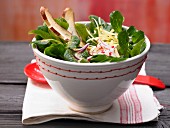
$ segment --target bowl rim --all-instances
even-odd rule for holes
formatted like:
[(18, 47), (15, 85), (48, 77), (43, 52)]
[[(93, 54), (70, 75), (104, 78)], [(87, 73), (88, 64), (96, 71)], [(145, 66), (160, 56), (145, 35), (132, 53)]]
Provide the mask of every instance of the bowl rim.
[[(32, 46), (33, 52), (34, 52), (44, 58), (51, 61), (63, 64), (75, 66), (105, 66), (114, 65), (121, 64), (132, 61), (133, 60), (135, 60), (143, 56), (148, 53), (149, 50), (151, 45), (150, 41), (146, 35), (145, 34), (145, 39), (146, 47), (144, 51), (140, 54), (135, 56), (119, 62), (110, 62), (94, 63), (80, 63), (67, 61), (51, 57), (44, 54), (40, 52), (37, 48)], [(90, 22), (88, 21), (79, 21), (75, 23), (81, 23), (86, 24)], [(122, 26), (123, 28), (127, 29), (130, 27), (123, 25)], [(34, 37), (32, 41), (36, 39)]]

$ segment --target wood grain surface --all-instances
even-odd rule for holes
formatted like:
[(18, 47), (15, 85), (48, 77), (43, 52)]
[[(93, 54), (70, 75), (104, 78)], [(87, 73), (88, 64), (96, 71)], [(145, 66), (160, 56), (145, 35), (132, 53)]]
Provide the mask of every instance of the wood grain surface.
[(52, 128), (56, 127), (63, 128), (87, 128), (85, 127), (94, 128), (111, 128), (115, 127), (120, 128), (169, 128), (170, 126), (170, 68), (170, 45), (166, 44), (156, 44), (152, 45), (152, 47), (150, 51), (147, 59), (146, 64), (147, 73), (154, 76), (159, 78), (164, 81), (167, 87), (165, 90), (155, 90), (154, 88), (154, 93), (162, 105), (166, 107), (165, 109), (161, 111), (158, 122), (150, 122), (142, 124), (132, 125), (125, 125), (105, 123), (97, 123), (85, 121), (79, 121), (64, 119), (56, 120), (45, 123), (38, 125), (27, 126), (23, 126), (21, 122), (22, 111), (22, 107), (24, 96), (27, 79), (23, 72), (24, 66), (31, 61), (34, 57), (31, 49), (28, 42), (0, 42), (0, 128)]
[(124, 26), (134, 25), (139, 29), (143, 30), (150, 39), (152, 43), (160, 42), (165, 43), (169, 43), (170, 41), (169, 35), (170, 25), (170, 14), (169, 16), (170, 8), (170, 0), (106, 0), (50, 0), (1, 0), (0, 9), (1, 9), (0, 14), (1, 19), (0, 22), (0, 40), (5, 40), (7, 41), (11, 40), (22, 41), (26, 41), (31, 40), (32, 36), (28, 36), (28, 30), (35, 29), (38, 25), (42, 24), (42, 20), (39, 11), (40, 7), (43, 6), (47, 7), (55, 18), (60, 16), (65, 8), (69, 7), (73, 9), (75, 13), (76, 21), (88, 20), (88, 16), (91, 14), (97, 15), (103, 18), (104, 20), (109, 21), (109, 15), (113, 10), (117, 10), (121, 11), (125, 18)]

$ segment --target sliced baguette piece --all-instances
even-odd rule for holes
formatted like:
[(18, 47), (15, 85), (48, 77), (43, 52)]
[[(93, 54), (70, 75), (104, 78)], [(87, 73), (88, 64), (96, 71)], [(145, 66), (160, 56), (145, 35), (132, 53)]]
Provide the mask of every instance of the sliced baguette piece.
[(80, 46), (81, 47), (83, 47), (85, 45), (82, 40), (80, 36), (78, 34), (75, 27), (75, 18), (73, 10), (70, 8), (66, 8), (63, 12), (63, 13), (62, 15), (64, 19), (68, 22), (69, 26), (68, 30), (71, 34), (72, 32), (72, 35), (74, 35), (80, 38), (81, 39)]
[(40, 13), (42, 17), (42, 18), (50, 30), (56, 34), (56, 35), (61, 37), (63, 39), (67, 41), (71, 39), (72, 34), (68, 31), (63, 28), (55, 22), (52, 16), (48, 10), (48, 9), (42, 6), (40, 9)]

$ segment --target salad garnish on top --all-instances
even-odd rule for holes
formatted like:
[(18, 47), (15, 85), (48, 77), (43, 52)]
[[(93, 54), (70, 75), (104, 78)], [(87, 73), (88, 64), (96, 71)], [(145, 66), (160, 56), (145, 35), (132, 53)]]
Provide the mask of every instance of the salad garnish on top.
[(29, 31), (29, 34), (34, 34), (36, 39), (30, 43), (34, 46), (38, 48), (38, 50), (46, 55), (57, 59), (61, 59), (67, 61), (82, 63), (90, 63), (113, 62), (117, 62), (122, 61), (137, 55), (143, 52), (146, 46), (144, 32), (140, 30), (137, 30), (133, 25), (128, 28), (123, 27), (122, 25), (124, 21), (124, 17), (122, 15), (119, 11), (114, 11), (110, 13), (110, 23), (105, 22), (102, 18), (95, 15), (89, 15), (89, 22), (75, 22), (75, 19), (73, 10), (67, 7), (63, 12), (62, 17), (57, 18), (53, 18), (47, 8), (41, 6), (40, 10), (40, 14), (45, 24), (38, 26), (36, 30)]

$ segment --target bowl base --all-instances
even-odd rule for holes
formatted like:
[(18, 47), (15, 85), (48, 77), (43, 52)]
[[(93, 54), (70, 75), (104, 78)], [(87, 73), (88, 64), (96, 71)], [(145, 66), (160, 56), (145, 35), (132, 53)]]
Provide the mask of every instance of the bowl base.
[(71, 105), (70, 104), (69, 108), (74, 111), (87, 114), (99, 114), (107, 111), (111, 108), (113, 104), (111, 103), (112, 104), (102, 105), (104, 106), (90, 107), (83, 107)]

